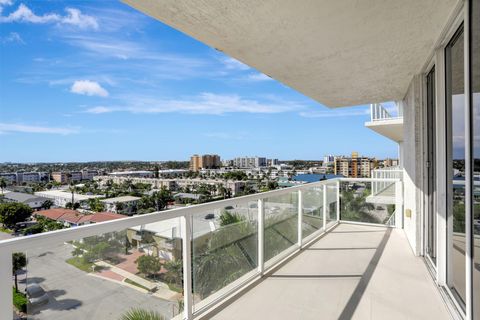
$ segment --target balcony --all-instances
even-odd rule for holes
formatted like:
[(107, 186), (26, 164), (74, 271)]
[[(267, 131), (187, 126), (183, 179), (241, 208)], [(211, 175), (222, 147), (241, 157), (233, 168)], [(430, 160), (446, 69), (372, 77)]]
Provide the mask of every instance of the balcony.
[(403, 142), (403, 108), (400, 103), (396, 105), (396, 114), (392, 114), (381, 104), (371, 104), (370, 107), (371, 118), (370, 121), (365, 123), (366, 127), (396, 142)]
[[(341, 178), (317, 182), (263, 193), (90, 225), (8, 240), (0, 242), (0, 290), (3, 297), (10, 297), (13, 284), (11, 270), (12, 252), (25, 252), (28, 259), (26, 272), (19, 275), (19, 290), (39, 285), (46, 294), (42, 304), (33, 303), (28, 306), (27, 317), (33, 319), (118, 319), (131, 308), (154, 310), (168, 319), (246, 319), (255, 314), (258, 319), (317, 319), (320, 314), (326, 319), (449, 318), (449, 314), (421, 258), (414, 256), (402, 230), (402, 183), (400, 179), (345, 179)], [(367, 201), (379, 182), (394, 186), (391, 195), (395, 203), (374, 203)], [(154, 257), (160, 261), (180, 264), (175, 273), (167, 263), (160, 270), (146, 271), (136, 262), (143, 257)], [(12, 298), (0, 300), (0, 319), (12, 319)], [(149, 237), (136, 237), (138, 228), (149, 231)]]

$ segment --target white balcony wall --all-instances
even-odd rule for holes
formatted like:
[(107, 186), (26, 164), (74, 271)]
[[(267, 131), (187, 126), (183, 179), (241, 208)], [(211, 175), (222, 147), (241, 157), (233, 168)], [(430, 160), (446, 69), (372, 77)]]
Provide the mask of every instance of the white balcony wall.
[[(422, 166), (423, 162), (422, 137), (422, 130), (421, 126), (422, 120), (422, 76), (416, 75), (412, 80), (406, 95), (402, 102), (404, 122), (403, 141), (401, 146), (402, 162), (404, 170), (404, 227), (407, 238), (415, 254), (420, 256), (421, 252), (421, 242), (422, 190)], [(407, 218), (406, 213), (411, 211), (411, 216)]]

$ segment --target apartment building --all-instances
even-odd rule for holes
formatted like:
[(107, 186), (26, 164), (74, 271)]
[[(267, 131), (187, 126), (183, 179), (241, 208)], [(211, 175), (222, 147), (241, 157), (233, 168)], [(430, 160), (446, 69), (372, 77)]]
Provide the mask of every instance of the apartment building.
[(47, 182), (50, 180), (48, 172), (18, 172), (14, 173), (0, 173), (0, 178), (4, 178), (7, 182), (12, 183), (18, 184), (27, 183), (32, 183)]
[(150, 184), (153, 188), (158, 189), (165, 188), (168, 190), (175, 190), (176, 186), (175, 179), (156, 178), (150, 177), (134, 177), (119, 175), (110, 175), (106, 176), (94, 176), (93, 180), (98, 182), (102, 185), (104, 185), (110, 181), (114, 183), (119, 184), (129, 181), (133, 183), (141, 183)]
[(213, 169), (221, 167), (221, 163), (220, 156), (218, 155), (213, 154), (199, 155), (196, 154), (191, 157), (190, 162), (190, 170), (193, 171), (198, 171), (201, 169)]
[[(234, 159), (233, 158), (233, 163), (234, 167), (239, 168), (255, 168), (266, 167), (267, 165), (267, 158), (265, 157), (238, 157)], [(276, 159), (272, 159), (271, 163), (275, 162)], [(276, 162), (278, 163), (278, 159)]]
[(66, 184), (70, 182), (70, 178), (68, 173), (66, 172), (52, 172), (52, 174), (51, 175), (53, 180), (61, 184)]
[(91, 170), (83, 170), (81, 171), (82, 175), (82, 180), (93, 180), (93, 176), (94, 177), (100, 174), (98, 170), (93, 170), (89, 169)]
[(353, 152), (351, 157), (343, 157), (345, 156), (336, 157), (334, 163), (334, 175), (342, 175), (346, 177), (357, 178), (368, 178), (371, 176), (371, 172), (377, 165), (376, 159), (372, 158), (364, 157), (360, 157), (357, 152)]
[(99, 195), (87, 195), (74, 193), (73, 196), (71, 192), (59, 190), (49, 190), (47, 191), (40, 191), (33, 193), (37, 196), (52, 200), (54, 204), (54, 206), (59, 207), (65, 207), (69, 203), (73, 202), (74, 203), (79, 203), (82, 208), (88, 208), (88, 199), (101, 198), (105, 196)]
[(129, 215), (135, 213), (137, 207), (138, 201), (142, 198), (131, 196), (122, 196), (100, 200), (105, 206), (105, 211), (109, 212), (125, 214)]
[(0, 173), (0, 178), (3, 178), (8, 184), (12, 184), (17, 182), (17, 174), (15, 173)]

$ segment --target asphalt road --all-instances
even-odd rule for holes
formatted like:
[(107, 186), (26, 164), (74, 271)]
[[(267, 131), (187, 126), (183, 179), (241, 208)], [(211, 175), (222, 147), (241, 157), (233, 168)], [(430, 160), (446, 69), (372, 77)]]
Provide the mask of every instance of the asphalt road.
[(71, 257), (70, 253), (72, 249), (70, 245), (66, 244), (53, 248), (46, 252), (27, 252), (29, 260), (27, 270), (28, 285), (33, 282), (40, 284), (50, 297), (50, 302), (46, 305), (29, 311), (29, 319), (69, 320), (92, 319), (116, 320), (126, 311), (133, 307), (143, 308), (156, 311), (166, 316), (166, 320), (172, 317), (172, 304), (148, 294), (142, 293), (134, 289), (88, 275), (84, 272), (66, 263), (65, 260)]

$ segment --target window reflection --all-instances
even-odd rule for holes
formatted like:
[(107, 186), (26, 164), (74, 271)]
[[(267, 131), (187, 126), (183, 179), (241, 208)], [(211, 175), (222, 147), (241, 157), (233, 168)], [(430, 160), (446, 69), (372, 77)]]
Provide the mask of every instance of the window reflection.
[(448, 256), (449, 260), (448, 269), (448, 283), (454, 293), (458, 295), (461, 300), (465, 301), (465, 118), (464, 79), (464, 43), (463, 30), (462, 26), (446, 47), (446, 78), (447, 100), (447, 147), (448, 145), (447, 163), (448, 175), (450, 180), (447, 200), (450, 220), (448, 228)]

